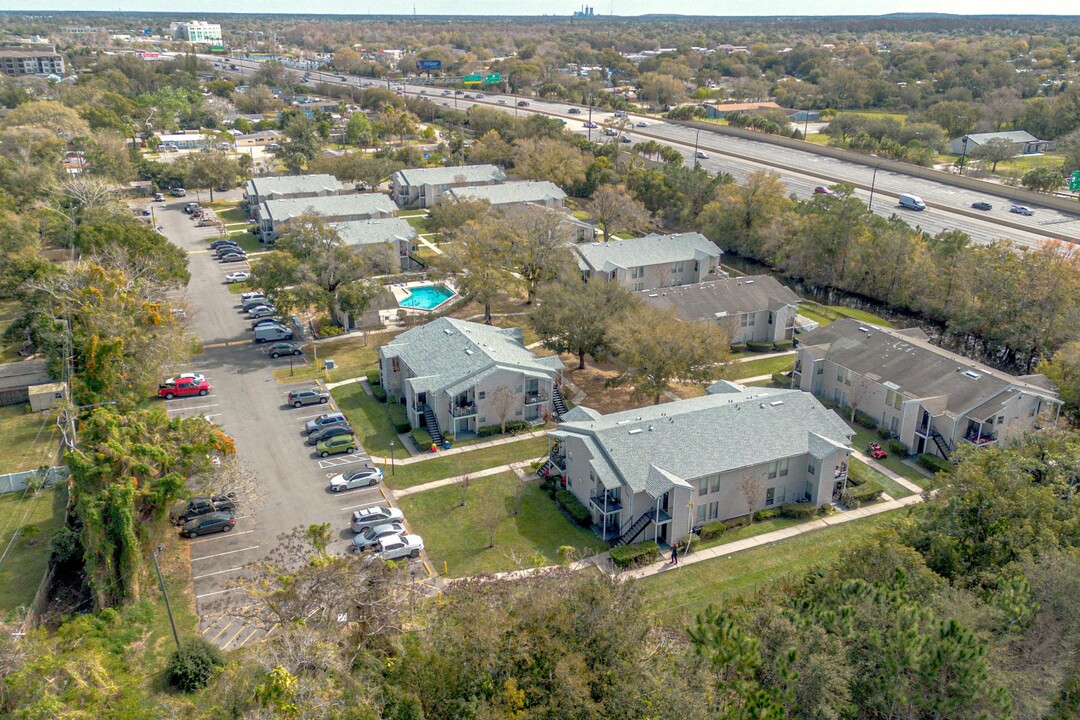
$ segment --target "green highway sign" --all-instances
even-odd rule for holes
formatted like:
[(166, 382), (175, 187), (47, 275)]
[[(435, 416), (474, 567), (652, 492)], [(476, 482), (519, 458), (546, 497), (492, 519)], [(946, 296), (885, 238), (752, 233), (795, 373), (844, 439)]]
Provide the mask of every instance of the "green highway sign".
[(465, 76), (463, 82), (466, 83), (481, 83), (483, 80), (483, 76), (478, 74), (472, 75)]
[(1080, 191), (1080, 171), (1073, 172), (1069, 181), (1069, 191)]
[(498, 84), (501, 80), (501, 74), (497, 72), (492, 74), (484, 76), (484, 84)]

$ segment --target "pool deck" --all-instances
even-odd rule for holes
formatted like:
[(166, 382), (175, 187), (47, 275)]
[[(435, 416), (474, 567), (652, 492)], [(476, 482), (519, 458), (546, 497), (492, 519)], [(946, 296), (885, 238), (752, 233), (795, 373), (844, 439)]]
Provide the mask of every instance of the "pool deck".
[[(438, 282), (430, 281), (413, 281), (415, 282), (401, 283), (390, 285), (389, 288), (401, 308), (409, 311), (413, 311), (425, 313), (433, 311), (457, 297), (457, 292), (453, 285), (447, 282), (442, 281)], [(413, 288), (438, 286), (441, 285), (450, 291), (451, 295), (437, 305), (431, 308), (427, 308), (402, 305), (403, 301), (409, 297)]]

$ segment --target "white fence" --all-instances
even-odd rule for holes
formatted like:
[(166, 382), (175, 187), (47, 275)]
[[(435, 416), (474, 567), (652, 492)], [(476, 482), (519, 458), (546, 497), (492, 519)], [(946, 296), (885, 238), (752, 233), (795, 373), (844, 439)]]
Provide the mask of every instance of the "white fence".
[(48, 468), (45, 472), (35, 470), (4, 474), (0, 474), (0, 494), (23, 491), (27, 486), (28, 482), (44, 482), (44, 486), (51, 486), (60, 480), (68, 478), (69, 470), (67, 466), (57, 466)]

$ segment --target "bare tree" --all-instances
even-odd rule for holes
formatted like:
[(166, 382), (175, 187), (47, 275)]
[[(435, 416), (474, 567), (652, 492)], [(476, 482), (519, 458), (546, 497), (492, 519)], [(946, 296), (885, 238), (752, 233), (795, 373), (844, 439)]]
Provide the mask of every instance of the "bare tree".
[(488, 537), (488, 548), (494, 548), (496, 543), (496, 538), (497, 532), (500, 526), (507, 517), (505, 505), (501, 498), (489, 498), (481, 505), (479, 517), (479, 521), (482, 527), (487, 531)]
[(513, 515), (516, 516), (520, 514), (521, 503), (530, 486), (530, 482), (523, 478), (519, 478), (519, 482), (515, 486), (515, 491), (513, 499)]
[(111, 207), (117, 200), (117, 188), (115, 184), (101, 177), (84, 175), (75, 175), (67, 178), (60, 183), (57, 192), (58, 196), (64, 200), (66, 205), (74, 205), (85, 211), (93, 209)]
[(652, 217), (642, 203), (635, 199), (625, 186), (604, 185), (597, 189), (587, 203), (588, 209), (602, 229), (606, 241), (611, 239), (611, 233), (617, 229), (632, 232), (640, 232), (648, 230), (653, 224)]
[(752, 523), (755, 509), (760, 503), (764, 494), (764, 488), (759, 478), (753, 475), (747, 474), (742, 478), (739, 488), (748, 509), (748, 514)]
[(505, 385), (500, 385), (491, 392), (488, 399), (492, 409), (499, 420), (500, 424), (500, 432), (505, 434), (507, 421), (511, 412), (515, 409), (518, 400), (511, 388)]
[(856, 379), (852, 380), (847, 395), (850, 408), (850, 421), (854, 422), (858, 409), (869, 393), (870, 387), (870, 381), (864, 376), (858, 376)]
[(466, 474), (459, 483), (457, 483), (459, 490), (459, 503), (458, 507), (462, 507), (466, 506), (467, 502), (468, 491), (471, 485), (471, 478)]
[(245, 512), (248, 513), (263, 500), (262, 489), (263, 485), (252, 471), (234, 455), (222, 459), (214, 457), (214, 463), (211, 471), (194, 476), (189, 482), (189, 488), (196, 494), (219, 495), (231, 495), (244, 505)]

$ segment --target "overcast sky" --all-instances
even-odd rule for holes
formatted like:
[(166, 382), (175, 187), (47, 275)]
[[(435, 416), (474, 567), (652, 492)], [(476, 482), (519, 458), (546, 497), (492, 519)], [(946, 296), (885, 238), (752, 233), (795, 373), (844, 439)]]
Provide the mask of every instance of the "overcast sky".
[[(948, 12), (954, 14), (1077, 14), (1078, 6), (1067, 0), (1033, 0), (1019, 4), (1010, 0), (951, 0), (948, 4), (926, 0), (779, 0), (749, 3), (738, 0), (601, 0), (593, 5), (597, 15), (617, 14), (625, 16), (662, 13), (721, 16), (756, 15), (871, 15), (904, 12)], [(224, 4), (218, 0), (188, 0), (179, 4), (172, 0), (85, 0), (61, 2), (54, 0), (0, 0), (0, 9), (41, 13), (47, 10), (146, 11), (175, 13), (181, 6), (185, 15), (202, 12), (348, 14), (352, 15), (397, 13), (412, 15), (413, 0), (402, 0), (392, 3), (363, 0), (324, 0), (316, 5), (287, 0), (237, 0)], [(519, 0), (414, 0), (417, 14), (456, 15), (533, 15), (542, 14), (568, 16), (583, 4), (572, 0), (549, 0), (542, 2)]]

